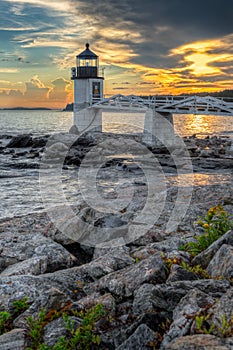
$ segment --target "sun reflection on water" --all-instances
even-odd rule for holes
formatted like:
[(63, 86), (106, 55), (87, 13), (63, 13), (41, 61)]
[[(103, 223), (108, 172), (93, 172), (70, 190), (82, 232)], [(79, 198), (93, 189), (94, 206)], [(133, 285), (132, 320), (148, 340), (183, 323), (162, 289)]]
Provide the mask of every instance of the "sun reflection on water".
[(182, 174), (178, 176), (168, 176), (167, 178), (168, 182), (172, 185), (179, 186), (183, 186), (186, 184), (184, 183), (189, 183), (190, 178), (193, 177), (194, 182), (194, 186), (199, 186), (216, 185), (221, 183), (225, 183), (232, 182), (232, 175), (231, 173), (219, 174), (214, 173), (210, 174), (204, 173), (195, 173), (193, 174)]
[(174, 115), (174, 121), (175, 131), (182, 136), (190, 136), (195, 134), (200, 137), (205, 137), (206, 135), (221, 134), (233, 134), (233, 117), (227, 116), (205, 115), (192, 115), (194, 114), (187, 115), (182, 114), (178, 115)]
[[(174, 114), (173, 116), (175, 132), (181, 136), (190, 136), (195, 134), (199, 137), (204, 137), (207, 135), (220, 134), (224, 134), (228, 135), (233, 136), (233, 117), (227, 116), (206, 115), (182, 114)], [(103, 132), (126, 133), (138, 133), (143, 132), (144, 126), (145, 113), (127, 113), (123, 112), (113, 113), (103, 112)]]

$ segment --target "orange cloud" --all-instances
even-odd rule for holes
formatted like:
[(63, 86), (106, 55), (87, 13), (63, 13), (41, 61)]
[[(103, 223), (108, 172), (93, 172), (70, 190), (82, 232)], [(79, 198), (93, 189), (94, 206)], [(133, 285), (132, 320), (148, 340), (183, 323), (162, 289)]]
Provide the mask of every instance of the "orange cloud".
[[(172, 49), (169, 53), (169, 57), (178, 57), (177, 62), (177, 66), (168, 69), (164, 68), (152, 68), (137, 64), (132, 64), (126, 52), (124, 62), (116, 62), (116, 64), (133, 73), (137, 80), (147, 83), (155, 83), (150, 85), (144, 84), (133, 85), (127, 88), (127, 93), (150, 94), (174, 94), (207, 91), (212, 92), (232, 88), (232, 80), (233, 68), (232, 73), (226, 74), (225, 70), (230, 68), (229, 64), (232, 60), (233, 43), (232, 43), (233, 35), (229, 35), (222, 38), (200, 41), (191, 43)], [(121, 72), (120, 80), (125, 74)], [(129, 81), (133, 82), (133, 79), (128, 78)]]
[(225, 38), (201, 41), (187, 44), (174, 49), (170, 51), (170, 56), (177, 55), (183, 55), (183, 61), (187, 63), (186, 69), (188, 68), (195, 76), (212, 75), (222, 74), (223, 73), (220, 68), (216, 67), (211, 64), (218, 62), (227, 62), (232, 60), (232, 53), (220, 53), (215, 51), (221, 51), (223, 52), (229, 50), (229, 45), (225, 45), (229, 36)]
[(67, 102), (71, 102), (73, 100), (72, 95), (72, 91), (70, 82), (62, 78), (58, 78), (52, 81), (50, 86), (45, 85), (39, 78), (36, 74), (29, 81), (25, 82), (25, 89), (24, 91), (11, 88), (7, 88), (1, 89), (0, 94), (0, 106), (4, 108), (9, 107), (39, 107), (60, 108), (64, 108)]

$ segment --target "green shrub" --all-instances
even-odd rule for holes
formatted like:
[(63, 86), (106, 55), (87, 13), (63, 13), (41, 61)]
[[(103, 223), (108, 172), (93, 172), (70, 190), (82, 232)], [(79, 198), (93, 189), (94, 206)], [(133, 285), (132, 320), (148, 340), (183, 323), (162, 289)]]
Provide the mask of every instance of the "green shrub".
[(197, 275), (198, 278), (207, 279), (211, 278), (210, 277), (208, 273), (207, 273), (205, 269), (203, 269), (200, 265), (196, 265), (192, 266), (189, 265), (183, 261), (182, 260), (181, 266), (188, 271), (193, 273)]
[(45, 324), (45, 319), (46, 315), (45, 311), (42, 309), (39, 313), (38, 317), (39, 318), (35, 319), (31, 316), (27, 317), (27, 321), (29, 329), (29, 335), (31, 342), (31, 347), (26, 350), (34, 350), (40, 349), (40, 346), (42, 342), (43, 332), (44, 327), (46, 323)]
[(180, 247), (180, 249), (190, 252), (194, 256), (200, 253), (208, 248), (212, 243), (218, 239), (225, 233), (229, 230), (233, 228), (232, 216), (225, 211), (221, 205), (217, 205), (217, 206), (210, 208), (206, 215), (203, 219), (197, 221), (197, 224), (204, 229), (205, 233), (194, 237), (196, 241), (189, 242), (185, 245)]
[(63, 313), (63, 320), (69, 335), (60, 337), (57, 342), (53, 347), (48, 346), (43, 343), (43, 337), (44, 327), (47, 323), (46, 320), (46, 314), (42, 309), (39, 315), (37, 320), (33, 319), (32, 317), (28, 317), (27, 321), (29, 326), (29, 336), (31, 340), (31, 347), (26, 350), (74, 350), (78, 348), (80, 350), (90, 350), (93, 344), (99, 345), (101, 341), (100, 337), (95, 332), (95, 325), (98, 320), (104, 315), (103, 306), (100, 304), (98, 304), (90, 310), (78, 312), (74, 312), (73, 315), (80, 317), (82, 320), (81, 324), (76, 329), (73, 321), (68, 313)]
[(11, 330), (12, 328), (12, 323), (14, 319), (26, 310), (29, 306), (28, 301), (27, 303), (27, 298), (22, 298), (24, 299), (17, 300), (13, 302), (13, 311), (12, 313), (5, 311), (1, 311), (0, 314), (0, 335), (1, 335)]
[(217, 331), (218, 333), (221, 338), (225, 338), (232, 337), (233, 333), (233, 318), (232, 316), (230, 320), (228, 320), (225, 314), (221, 315), (221, 322), (220, 326), (215, 325), (217, 324), (212, 323), (211, 324), (209, 320), (211, 315), (209, 312), (208, 314), (205, 312), (209, 310), (205, 310), (203, 314), (196, 314), (195, 319), (196, 333), (209, 334), (216, 334)]
[(29, 308), (28, 298), (26, 297), (24, 298), (23, 298), (19, 300), (15, 300), (13, 303), (14, 308), (14, 312), (16, 315), (17, 316), (24, 312), (25, 311)]
[(1, 335), (6, 332), (7, 332), (10, 325), (11, 318), (11, 314), (10, 313), (6, 311), (2, 311), (1, 313), (0, 311), (0, 335)]

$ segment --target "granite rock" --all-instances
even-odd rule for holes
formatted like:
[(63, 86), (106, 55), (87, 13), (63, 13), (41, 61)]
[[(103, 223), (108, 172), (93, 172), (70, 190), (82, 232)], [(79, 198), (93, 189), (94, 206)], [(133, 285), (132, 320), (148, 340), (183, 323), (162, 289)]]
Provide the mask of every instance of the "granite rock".
[(13, 330), (0, 336), (0, 349), (3, 350), (25, 350), (29, 345), (28, 338), (25, 330), (23, 329), (13, 329)]
[(214, 255), (220, 248), (223, 244), (233, 245), (233, 231), (231, 230), (222, 235), (222, 236), (217, 240), (212, 243), (207, 249), (195, 256), (192, 260), (192, 264), (196, 265), (200, 265), (203, 269), (207, 268), (207, 267)]
[(131, 266), (127, 267), (103, 277), (93, 285), (90, 285), (87, 290), (93, 289), (99, 291), (103, 290), (107, 290), (120, 298), (132, 296), (135, 290), (140, 287), (141, 284), (146, 283), (163, 283), (166, 277), (165, 264), (162, 259), (160, 254), (158, 253), (154, 255)]
[(143, 324), (137, 328), (137, 329), (128, 339), (119, 346), (116, 350), (132, 350), (134, 349), (147, 350), (151, 349), (150, 343), (152, 343), (156, 340), (155, 334), (149, 327)]
[(214, 299), (197, 289), (193, 289), (187, 293), (185, 297), (182, 298), (180, 302), (174, 310), (173, 313), (173, 322), (170, 327), (169, 331), (166, 333), (161, 344), (160, 349), (163, 350), (165, 349), (168, 343), (175, 339), (189, 334), (192, 324), (194, 321), (195, 316), (203, 310), (208, 306), (214, 304)]
[(193, 335), (191, 336), (187, 336), (176, 339), (170, 343), (165, 347), (165, 350), (231, 350), (233, 345), (233, 340), (231, 339), (221, 339), (213, 335)]
[(172, 282), (189, 280), (189, 281), (193, 280), (197, 280), (197, 276), (193, 273), (189, 271), (188, 271), (181, 266), (179, 265), (173, 264), (171, 267), (169, 276), (167, 280), (167, 283)]
[(69, 253), (63, 246), (40, 234), (22, 234), (6, 236), (2, 232), (0, 235), (1, 246), (0, 257), (0, 267), (2, 271), (0, 276), (4, 276), (16, 274), (37, 274), (49, 272), (64, 268), (68, 268), (74, 265), (76, 260), (74, 256)]
[(232, 278), (233, 276), (233, 246), (225, 244), (223, 244), (219, 250), (216, 253), (213, 258), (210, 262), (206, 270), (209, 275), (213, 277), (217, 277), (221, 276), (227, 278)]

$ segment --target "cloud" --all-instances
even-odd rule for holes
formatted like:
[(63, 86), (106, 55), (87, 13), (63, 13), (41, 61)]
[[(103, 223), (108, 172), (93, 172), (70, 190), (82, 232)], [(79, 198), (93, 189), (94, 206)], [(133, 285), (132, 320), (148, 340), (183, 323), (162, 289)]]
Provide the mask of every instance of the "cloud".
[(19, 81), (17, 82), (13, 82), (9, 80), (0, 80), (0, 86), (1, 86), (0, 90), (5, 91), (15, 90), (19, 90), (23, 88), (24, 84), (23, 83)]
[[(23, 7), (21, 6), (26, 4), (36, 7), (42, 7), (56, 11), (61, 12), (61, 11), (65, 12), (71, 10), (70, 3), (70, 1), (68, 0), (58, 0), (60, 1), (54, 0), (49, 0), (51, 1), (43, 0), (5, 0), (3, 1), (11, 3), (13, 4), (13, 8), (19, 8), (20, 10), (20, 15)], [(18, 3), (18, 7), (17, 5)]]
[[(18, 67), (18, 64), (29, 64), (30, 62), (24, 54), (22, 51), (20, 56), (17, 51), (15, 52), (10, 53), (6, 52), (2, 52), (2, 57), (0, 60), (0, 62), (10, 63), (9, 64), (11, 67), (3, 67), (1, 68), (3, 73), (8, 71), (9, 73), (9, 69), (12, 70), (13, 73), (15, 73), (19, 72), (19, 68), (15, 68), (16, 63)], [(15, 66), (13, 67), (11, 66)]]
[(22, 3), (21, 5), (20, 3), (18, 4), (13, 4), (13, 6), (11, 8), (12, 13), (17, 16), (22, 16), (24, 15), (23, 12), (24, 7)]
[(47, 102), (49, 95), (50, 88), (46, 86), (42, 83), (37, 75), (35, 75), (35, 76), (31, 78), (31, 80), (25, 83), (26, 87), (26, 91), (24, 93), (24, 100), (26, 100), (30, 103), (31, 103), (43, 106), (43, 104), (47, 104)]
[(124, 87), (115, 87), (117, 88), (113, 88), (113, 90), (128, 90), (128, 88)]
[(10, 74), (8, 73), (12, 74), (17, 73), (20, 71), (16, 68), (0, 68), (0, 73), (5, 73)]
[[(66, 105), (66, 103), (72, 101), (72, 91), (71, 82), (62, 78), (57, 78), (50, 83), (52, 84), (48, 85), (44, 84), (40, 79), (38, 75), (34, 75), (30, 80), (24, 83), (25, 87), (23, 92), (23, 83), (19, 82), (13, 85), (10, 81), (0, 81), (1, 86), (5, 86), (0, 89), (0, 107), (13, 107), (22, 106), (62, 108)], [(22, 89), (16, 89), (15, 86), (20, 86)]]
[(10, 84), (12, 82), (4, 80), (0, 80), (0, 83), (3, 84)]
[(135, 83), (138, 85), (154, 85), (157, 83), (153, 82), (147, 82), (143, 81), (145, 82), (141, 82)]
[(113, 82), (112, 85), (128, 85), (131, 83), (129, 82)]
[(22, 100), (23, 96), (23, 95), (22, 91), (13, 89), (7, 90), (9, 89), (1, 90), (0, 88), (0, 104), (2, 108), (13, 107), (21, 106), (21, 104), (17, 104), (17, 102)]
[(5, 97), (22, 97), (23, 95), (22, 91), (18, 90), (10, 89), (12, 90), (1, 90), (0, 93), (1, 98), (2, 96)]
[(21, 32), (26, 31), (32, 31), (36, 29), (36, 27), (30, 26), (23, 26), (19, 27), (16, 26), (12, 27), (0, 27), (0, 31), (10, 31), (12, 32), (23, 31)]
[(55, 101), (53, 102), (60, 101), (66, 101), (69, 95), (71, 94), (72, 90), (71, 82), (61, 77), (56, 79), (51, 82), (53, 86), (49, 93), (49, 99)]
[[(225, 80), (227, 76), (229, 80), (229, 85), (232, 78), (232, 71), (229, 69), (231, 65), (232, 60), (233, 48), (233, 43), (228, 39), (233, 39), (233, 35), (228, 35), (221, 38), (216, 39), (208, 40), (186, 44), (171, 50), (170, 55), (179, 55), (181, 61), (185, 63), (185, 67), (183, 70), (187, 75), (187, 71), (191, 77), (198, 78), (200, 82), (208, 79), (212, 84), (213, 87), (215, 83), (219, 83), (223, 80)], [(182, 68), (181, 70), (181, 79), (182, 77)], [(206, 87), (203, 83), (203, 88)]]
[[(219, 77), (221, 74), (225, 87), (226, 76), (230, 71), (227, 67), (231, 50), (233, 25), (230, 13), (233, 9), (233, 4), (226, 0), (221, 2), (214, 0), (201, 1), (197, 0), (190, 11), (190, 3), (177, 0), (170, 2), (165, 2), (161, 0), (148, 0), (146, 4), (140, 0), (127, 0), (123, 1), (103, 0), (93, 1), (91, 7), (89, 1), (85, 0), (72, 1), (77, 18), (83, 18), (84, 28), (88, 17), (90, 29), (88, 34), (93, 50), (99, 54), (102, 64), (107, 66), (113, 64), (122, 68), (126, 73), (141, 79), (141, 84), (135, 84), (143, 92), (149, 91), (150, 85), (154, 92), (180, 92), (182, 84), (177, 84), (183, 81), (185, 86), (201, 88), (201, 78), (203, 74), (209, 76), (211, 89), (216, 84), (217, 89), (220, 85)], [(72, 57), (70, 49), (69, 56), (60, 63), (64, 68), (69, 65)], [(77, 47), (80, 43), (83, 38), (77, 37)], [(215, 64), (222, 61), (221, 68)], [(228, 87), (231, 83), (231, 77), (229, 76)], [(59, 57), (55, 60), (59, 65)], [(117, 80), (120, 85), (120, 75)], [(220, 52), (214, 53), (214, 49)], [(113, 16), (116, 20), (112, 20)]]
[[(11, 43), (18, 48), (16, 58), (23, 69), (23, 63), (29, 62), (43, 69), (50, 70), (61, 69), (68, 76), (69, 67), (74, 65), (76, 54), (83, 50), (86, 41), (90, 41), (91, 47), (100, 57), (101, 65), (107, 67), (106, 74), (106, 86), (109, 81), (107, 93), (111, 94), (113, 87), (120, 89), (127, 88), (130, 93), (146, 94), (161, 93), (179, 93), (188, 89), (196, 91), (207, 88), (211, 90), (232, 86), (232, 60), (233, 24), (232, 20), (233, 2), (228, 0), (197, 0), (193, 3), (177, 0), (168, 1), (160, 0), (117, 0), (60, 0), (3, 0), (3, 12), (1, 26), (6, 28), (3, 34), (7, 44)], [(66, 96), (71, 96), (69, 83), (50, 78), (52, 82), (48, 83), (43, 87), (37, 87), (41, 94), (47, 94), (48, 100), (55, 101), (57, 96)], [(70, 90), (67, 95), (64, 89)], [(14, 66), (5, 68), (11, 70)], [(37, 86), (34, 84), (34, 93)], [(130, 84), (124, 84), (127, 80)]]

